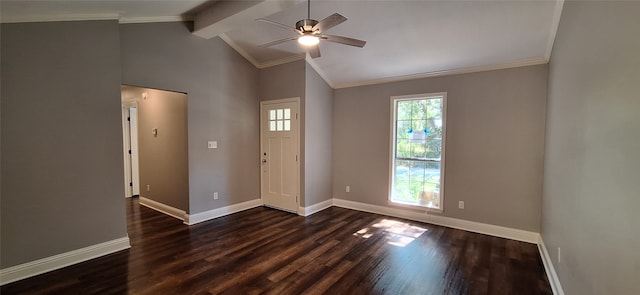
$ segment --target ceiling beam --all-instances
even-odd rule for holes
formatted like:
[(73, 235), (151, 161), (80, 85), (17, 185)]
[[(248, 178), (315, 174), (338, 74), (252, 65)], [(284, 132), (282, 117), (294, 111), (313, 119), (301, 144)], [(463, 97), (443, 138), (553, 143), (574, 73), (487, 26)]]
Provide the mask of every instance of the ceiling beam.
[(193, 34), (200, 37), (208, 39), (213, 38), (234, 29), (251, 23), (257, 19), (269, 16), (304, 1), (305, 0), (270, 0), (242, 1), (224, 0), (216, 2), (212, 5), (196, 15), (194, 22), (194, 29)]

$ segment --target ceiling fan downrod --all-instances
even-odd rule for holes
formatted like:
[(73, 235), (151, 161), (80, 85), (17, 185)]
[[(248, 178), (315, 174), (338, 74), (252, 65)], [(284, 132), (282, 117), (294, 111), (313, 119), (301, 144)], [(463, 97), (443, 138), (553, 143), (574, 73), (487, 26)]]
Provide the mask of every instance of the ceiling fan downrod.
[(307, 18), (296, 22), (296, 29), (300, 31), (301, 33), (305, 34), (309, 34), (313, 33), (313, 27), (317, 25), (318, 21), (315, 20), (310, 18), (310, 0), (308, 0), (307, 3), (307, 13)]

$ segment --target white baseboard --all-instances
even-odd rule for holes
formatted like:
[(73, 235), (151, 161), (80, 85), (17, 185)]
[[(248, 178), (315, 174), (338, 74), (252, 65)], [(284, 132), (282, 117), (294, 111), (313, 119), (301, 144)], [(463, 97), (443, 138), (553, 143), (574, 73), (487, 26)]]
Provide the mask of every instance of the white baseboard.
[(551, 287), (554, 295), (564, 295), (564, 293), (558, 277), (552, 262), (551, 258), (543, 241), (542, 236), (540, 236), (538, 244), (538, 249), (539, 249), (543, 264)]
[(333, 206), (333, 199), (329, 199), (306, 207), (299, 207), (298, 211), (298, 215), (303, 216), (308, 216)]
[(185, 211), (170, 206), (150, 199), (140, 196), (139, 199), (139, 204), (149, 208), (160, 212), (178, 219), (184, 221), (186, 216)]
[(539, 237), (539, 233), (488, 224), (447, 217), (434, 215), (428, 215), (424, 213), (405, 210), (357, 202), (334, 198), (333, 203), (335, 206), (362, 211), (402, 218), (459, 229), (494, 236), (536, 244), (538, 243)]
[(117, 239), (94, 245), (64, 253), (48, 257), (0, 270), (0, 285), (3, 285), (20, 280), (58, 269), (109, 254), (130, 248), (130, 242), (128, 237)]
[(263, 205), (262, 199), (255, 199), (249, 201), (215, 209), (203, 212), (192, 214), (185, 214), (184, 224), (191, 225), (213, 219), (231, 214), (245, 210), (261, 206)]

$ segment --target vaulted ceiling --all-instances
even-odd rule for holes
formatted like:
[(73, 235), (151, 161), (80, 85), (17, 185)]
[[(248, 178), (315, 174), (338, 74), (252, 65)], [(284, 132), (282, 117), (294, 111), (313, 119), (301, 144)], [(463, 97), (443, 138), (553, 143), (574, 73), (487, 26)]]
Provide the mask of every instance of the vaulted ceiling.
[(193, 34), (203, 38), (221, 38), (258, 68), (262, 68), (305, 58), (333, 88), (337, 88), (454, 73), (461, 73), (537, 64), (548, 62), (561, 12), (563, 1), (529, 0), (497, 1), (477, 0), (464, 1), (452, 0), (432, 1), (384, 0), (311, 0), (311, 18), (319, 21), (335, 12), (347, 17), (347, 21), (327, 31), (326, 33), (367, 40), (363, 49), (324, 41), (320, 43), (321, 57), (313, 59), (306, 55), (304, 46), (292, 41), (265, 48), (259, 45), (283, 38), (295, 36), (294, 32), (254, 20), (265, 18), (294, 27), (297, 21), (307, 17), (307, 2), (302, 0), (222, 1), (184, 0), (177, 1), (163, 0), (108, 1), (102, 0), (56, 1), (4, 0), (0, 3), (2, 22), (50, 21), (64, 20), (119, 19), (121, 23), (194, 20), (195, 28)]

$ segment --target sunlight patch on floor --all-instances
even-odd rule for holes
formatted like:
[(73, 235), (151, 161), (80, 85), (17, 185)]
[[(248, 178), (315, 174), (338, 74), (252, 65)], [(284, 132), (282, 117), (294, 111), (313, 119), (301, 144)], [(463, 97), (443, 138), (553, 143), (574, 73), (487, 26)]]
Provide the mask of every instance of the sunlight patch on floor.
[(377, 233), (381, 233), (385, 235), (388, 240), (388, 244), (401, 247), (404, 247), (412, 242), (428, 230), (423, 228), (399, 221), (386, 219), (382, 219), (381, 221), (370, 226), (362, 229), (352, 234), (355, 236), (367, 239)]

